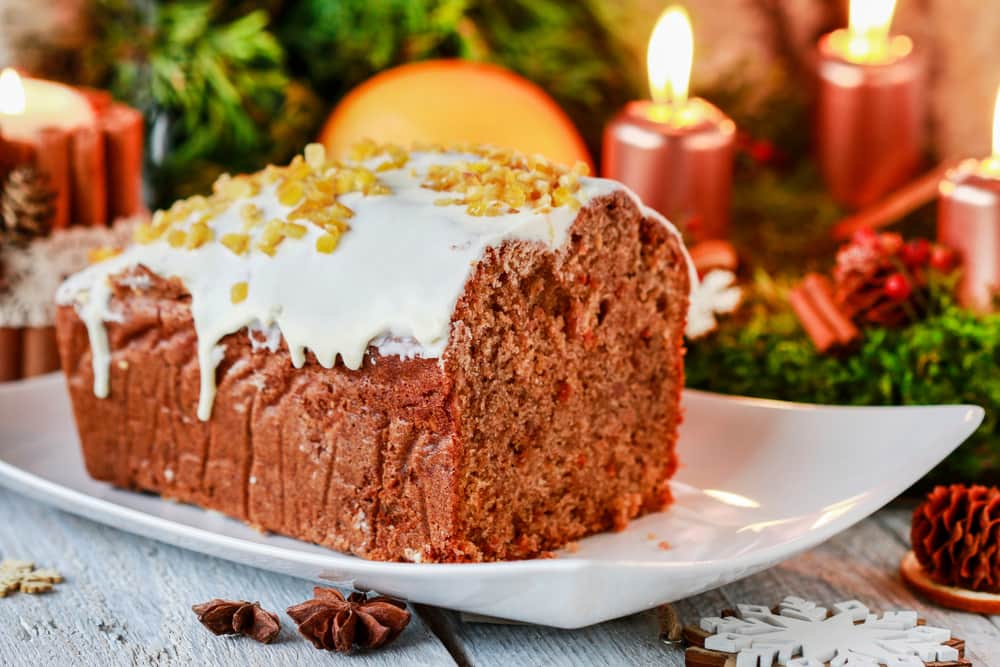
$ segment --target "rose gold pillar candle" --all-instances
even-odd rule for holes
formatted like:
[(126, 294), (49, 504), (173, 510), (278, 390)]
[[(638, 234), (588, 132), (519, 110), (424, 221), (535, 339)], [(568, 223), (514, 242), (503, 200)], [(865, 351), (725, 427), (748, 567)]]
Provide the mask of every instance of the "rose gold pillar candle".
[(820, 170), (831, 194), (838, 203), (851, 208), (861, 208), (874, 203), (913, 177), (919, 168), (925, 140), (926, 87), (924, 61), (908, 37), (888, 35), (895, 2), (891, 0), (850, 0), (850, 27), (822, 36), (818, 46), (816, 68), (817, 80), (815, 123), (815, 138)]
[(983, 160), (967, 160), (948, 173), (939, 185), (938, 216), (938, 241), (957, 251), (962, 261), (962, 272), (958, 294), (961, 304), (981, 312), (988, 312), (995, 309), (996, 299), (1000, 294), (1000, 90), (998, 93), (994, 117), (993, 157)]
[(705, 100), (687, 97), (693, 50), (693, 37), (687, 15), (680, 8), (669, 8), (659, 19), (650, 40), (647, 63), (653, 101), (632, 101), (605, 127), (602, 175), (621, 181), (635, 191), (643, 201), (679, 225), (692, 241), (727, 237), (728, 231), (735, 134), (735, 125), (726, 115)]

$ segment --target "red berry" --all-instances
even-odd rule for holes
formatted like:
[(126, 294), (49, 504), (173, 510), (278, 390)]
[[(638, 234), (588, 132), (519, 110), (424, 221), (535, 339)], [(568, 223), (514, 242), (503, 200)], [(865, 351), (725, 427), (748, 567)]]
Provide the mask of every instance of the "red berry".
[(878, 241), (878, 236), (870, 227), (863, 227), (853, 232), (852, 241), (855, 244), (865, 246), (870, 246), (875, 245)]
[(893, 232), (888, 232), (880, 235), (880, 244), (882, 251), (889, 255), (896, 255), (903, 246), (903, 240), (900, 234)]
[(945, 246), (939, 245), (934, 245), (931, 251), (929, 262), (933, 269), (943, 272), (949, 272), (954, 268), (956, 260), (955, 252), (951, 249)]
[(902, 301), (908, 298), (912, 292), (912, 288), (907, 278), (902, 273), (893, 273), (886, 279), (884, 287), (885, 294), (891, 299), (898, 301)]
[(925, 239), (915, 239), (907, 243), (901, 250), (901, 257), (904, 262), (912, 267), (925, 265), (929, 260), (931, 253), (931, 247), (929, 242)]
[(764, 140), (759, 140), (751, 143), (749, 150), (750, 155), (756, 162), (764, 164), (770, 163), (774, 158), (776, 154), (776, 150), (774, 145), (768, 141)]

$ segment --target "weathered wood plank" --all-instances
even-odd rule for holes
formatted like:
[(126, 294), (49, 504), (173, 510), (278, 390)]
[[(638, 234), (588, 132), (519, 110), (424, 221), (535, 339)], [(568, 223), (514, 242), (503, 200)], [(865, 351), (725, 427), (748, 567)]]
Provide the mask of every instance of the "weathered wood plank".
[[(446, 649), (416, 614), (407, 632), (393, 645), (375, 653), (346, 657), (317, 650), (299, 636), (283, 609), (311, 596), (312, 583), (224, 561), (124, 533), (47, 507), (0, 488), (0, 557), (32, 559), (40, 566), (57, 568), (67, 579), (51, 594), (35, 596), (19, 594), (0, 599), (0, 664), (7, 665), (235, 665), (258, 664), (275, 665), (340, 664), (361, 665), (441, 665), (454, 664)], [(214, 637), (199, 625), (189, 605), (216, 597), (257, 600), (280, 615), (283, 631), (277, 643), (265, 647), (246, 638)]]
[[(906, 546), (898, 536), (874, 519), (860, 524), (815, 549), (760, 574), (674, 605), (682, 621), (694, 623), (697, 619), (742, 602), (773, 605), (786, 595), (797, 595), (825, 603), (856, 598), (878, 611), (899, 608), (916, 609), (931, 623), (949, 627), (968, 641), (969, 655), (979, 667), (1000, 666), (1000, 636), (995, 625), (983, 616), (946, 611), (915, 598), (899, 579), (896, 568)], [(460, 652), (471, 665), (526, 664), (566, 665), (590, 664), (599, 665), (648, 664), (683, 665), (681, 650), (658, 642), (656, 614), (650, 612), (580, 630), (566, 631), (530, 626), (513, 626), (463, 622), (457, 613), (418, 608), (434, 627), (445, 627), (459, 645), (453, 652)], [(895, 520), (908, 516), (908, 509), (888, 509), (881, 514)]]
[[(296, 634), (289, 619), (282, 614), (283, 632), (278, 644), (264, 647), (241, 638), (213, 638), (197, 624), (189, 604), (216, 596), (259, 600), (267, 607), (278, 611), (309, 596), (309, 583), (211, 558), (127, 534), (54, 510), (0, 489), (0, 557), (26, 557), (61, 570), (69, 579), (53, 594), (37, 597), (18, 595), (0, 600), (0, 664), (209, 664), (213, 665), (276, 664), (442, 665), (455, 663), (474, 665), (613, 665), (632, 664), (683, 665), (682, 651), (659, 641), (657, 617), (652, 611), (573, 632), (542, 627), (464, 623), (456, 613), (420, 607), (411, 627), (395, 647), (369, 655), (345, 657), (316, 651)], [(968, 641), (969, 653), (977, 666), (1000, 667), (1000, 618), (951, 612), (918, 601), (900, 582), (895, 568), (906, 547), (910, 507), (897, 507), (885, 511), (811, 551), (759, 575), (676, 604), (681, 619), (688, 622), (741, 602), (773, 603), (785, 595), (796, 594), (826, 602), (856, 597), (874, 608), (916, 608), (932, 623), (948, 626)]]

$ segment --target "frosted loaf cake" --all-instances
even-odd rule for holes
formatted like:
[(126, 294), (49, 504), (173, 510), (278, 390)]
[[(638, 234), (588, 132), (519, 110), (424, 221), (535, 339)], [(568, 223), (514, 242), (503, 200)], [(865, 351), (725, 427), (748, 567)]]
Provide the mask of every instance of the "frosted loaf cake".
[(683, 333), (693, 277), (678, 233), (619, 184), (509, 152), (479, 147), (409, 151), (365, 143), (348, 162), (334, 162), (315, 144), (288, 166), (217, 181), (213, 195), (179, 202), (136, 232), (136, 242), (122, 253), (69, 278), (59, 291), (58, 340), (88, 470), (94, 478), (215, 509), (259, 527), (372, 559), (447, 562), (527, 558), (668, 505), (683, 376)]

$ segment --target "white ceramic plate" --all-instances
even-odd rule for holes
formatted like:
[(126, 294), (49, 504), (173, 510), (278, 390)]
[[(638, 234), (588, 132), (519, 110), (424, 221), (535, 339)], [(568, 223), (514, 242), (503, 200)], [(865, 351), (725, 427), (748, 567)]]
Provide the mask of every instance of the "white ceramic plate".
[(598, 535), (581, 541), (575, 553), (561, 553), (554, 559), (482, 564), (413, 564), (370, 562), (288, 538), (262, 534), (217, 513), (166, 501), (151, 495), (117, 490), (86, 476), (62, 378), (56, 375), (0, 386), (0, 483), (57, 507), (115, 527), (211, 555), (299, 577), (376, 590), (418, 602), (491, 616), (568, 628), (584, 626), (686, 597), (758, 572), (819, 543), (877, 510), (932, 468), (974, 431), (983, 418), (983, 409), (973, 406), (867, 408), (821, 407), (728, 397), (692, 391), (684, 393), (686, 416), (679, 447), (682, 464), (674, 484), (676, 503), (667, 511), (636, 520), (623, 532)]

